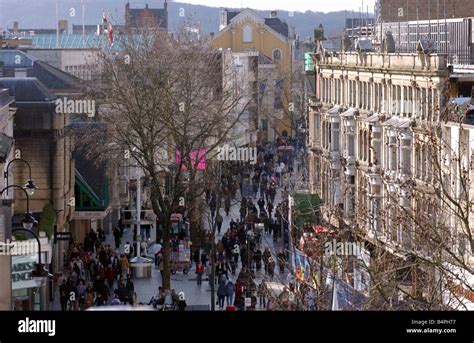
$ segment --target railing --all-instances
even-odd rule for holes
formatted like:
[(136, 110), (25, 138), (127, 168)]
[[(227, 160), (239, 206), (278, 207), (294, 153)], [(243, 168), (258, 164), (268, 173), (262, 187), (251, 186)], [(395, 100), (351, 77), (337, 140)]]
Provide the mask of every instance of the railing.
[(369, 68), (389, 68), (394, 69), (417, 70), (443, 71), (447, 72), (446, 59), (446, 54), (432, 54), (428, 55), (408, 53), (404, 54), (361, 53), (350, 52), (337, 55), (338, 56), (324, 56), (321, 65), (361, 66)]

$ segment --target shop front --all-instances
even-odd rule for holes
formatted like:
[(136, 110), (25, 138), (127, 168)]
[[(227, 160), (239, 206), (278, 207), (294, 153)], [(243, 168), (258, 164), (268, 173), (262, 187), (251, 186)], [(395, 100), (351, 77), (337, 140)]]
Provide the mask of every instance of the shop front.
[[(21, 248), (15, 248), (10, 252), (12, 253), (11, 260), (12, 265), (11, 270), (12, 294), (12, 310), (19, 311), (46, 311), (50, 309), (50, 303), (52, 292), (52, 280), (50, 276), (46, 277), (34, 277), (33, 273), (36, 268), (38, 261), (37, 241), (33, 239), (15, 243)], [(46, 265), (50, 265), (51, 261), (51, 247), (47, 237), (40, 237), (42, 262)], [(33, 254), (24, 255), (19, 253), (25, 253), (24, 247), (31, 247)]]

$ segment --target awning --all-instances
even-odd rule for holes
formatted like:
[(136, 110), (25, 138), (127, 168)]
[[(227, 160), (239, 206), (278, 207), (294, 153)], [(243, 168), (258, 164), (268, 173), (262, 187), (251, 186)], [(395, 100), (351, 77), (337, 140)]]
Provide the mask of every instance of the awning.
[(397, 127), (398, 125), (399, 120), (398, 117), (392, 117), (386, 121), (381, 125), (386, 126), (390, 126)]
[(390, 126), (396, 128), (406, 128), (410, 127), (411, 119), (407, 118), (391, 117), (393, 118), (391, 118), (383, 123), (382, 125), (386, 126)]
[(380, 115), (379, 113), (375, 113), (369, 117), (365, 119), (365, 122), (370, 123), (374, 123), (379, 121)]
[(328, 114), (331, 115), (335, 115), (339, 113), (340, 107), (337, 105), (335, 106), (330, 109), (329, 108)]
[(349, 108), (349, 109), (341, 114), (341, 117), (350, 117), (354, 116), (358, 114), (358, 110), (355, 108)]

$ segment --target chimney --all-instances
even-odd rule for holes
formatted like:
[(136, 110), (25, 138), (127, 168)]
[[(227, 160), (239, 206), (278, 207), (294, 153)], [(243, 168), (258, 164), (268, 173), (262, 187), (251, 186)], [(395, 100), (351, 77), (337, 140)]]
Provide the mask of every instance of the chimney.
[(226, 27), (227, 25), (227, 15), (228, 11), (229, 10), (225, 9), (224, 10), (220, 12), (220, 22), (219, 29), (220, 31)]
[(277, 18), (277, 11), (271, 11), (270, 14), (270, 18)]

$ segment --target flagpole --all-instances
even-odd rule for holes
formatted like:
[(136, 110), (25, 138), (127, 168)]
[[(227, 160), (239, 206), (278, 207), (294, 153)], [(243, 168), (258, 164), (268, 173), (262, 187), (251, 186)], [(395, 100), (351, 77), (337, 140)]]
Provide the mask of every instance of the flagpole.
[(332, 311), (338, 311), (339, 309), (338, 299), (337, 295), (336, 282), (336, 277), (334, 273), (333, 274), (333, 288), (332, 305)]
[(82, 33), (83, 47), (85, 47), (85, 1), (83, 0), (81, 0), (82, 8)]
[(85, 36), (85, 4), (84, 0), (81, 0), (82, 8), (82, 34), (84, 38)]
[(59, 48), (59, 7), (58, 0), (56, 0), (56, 48)]

